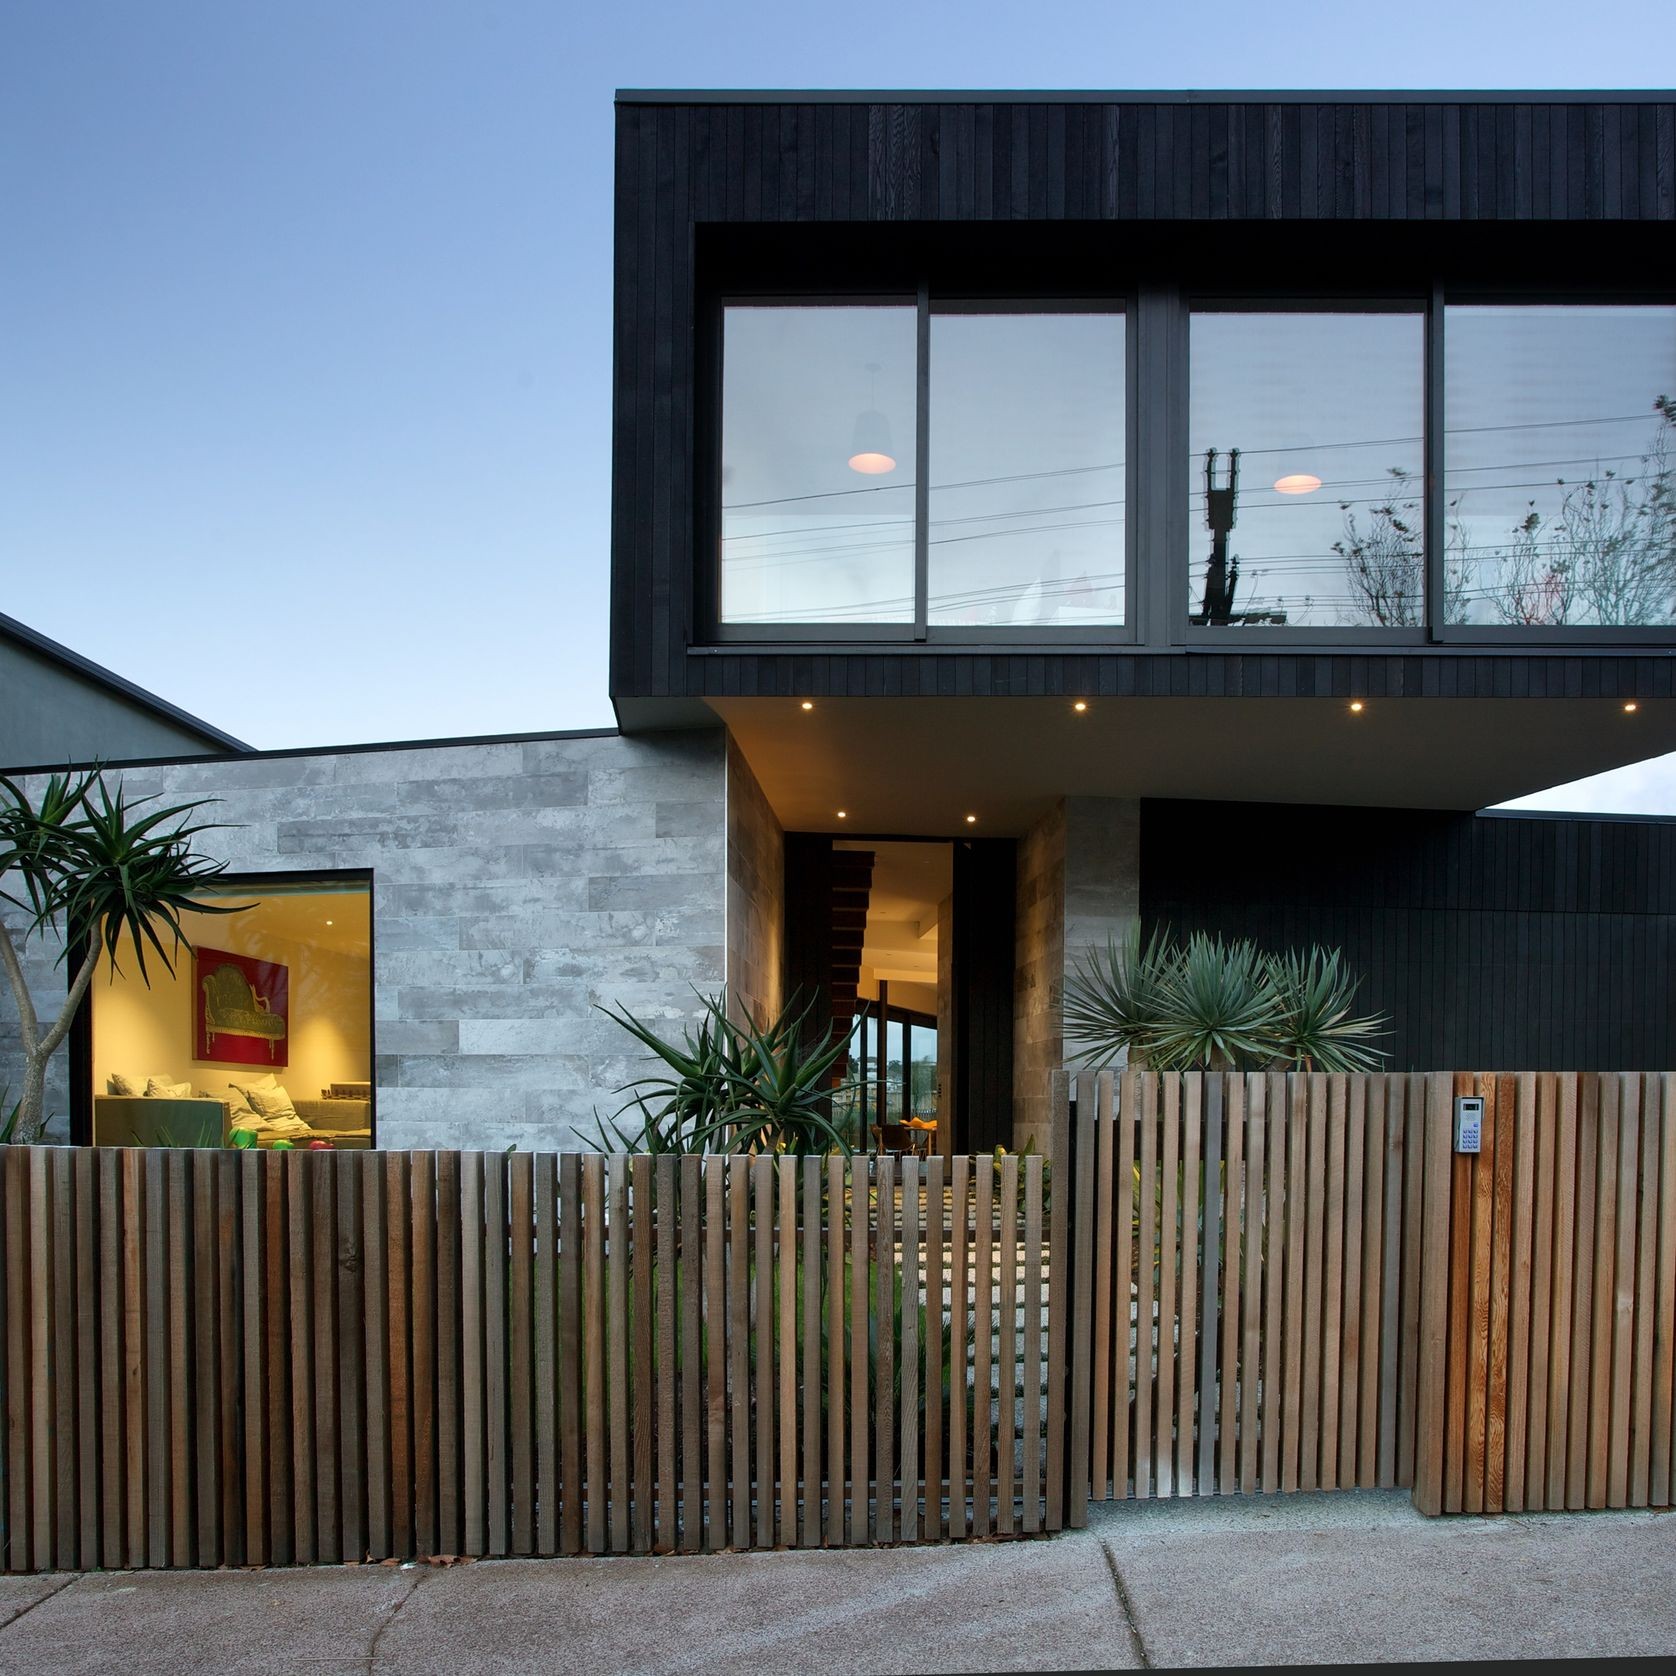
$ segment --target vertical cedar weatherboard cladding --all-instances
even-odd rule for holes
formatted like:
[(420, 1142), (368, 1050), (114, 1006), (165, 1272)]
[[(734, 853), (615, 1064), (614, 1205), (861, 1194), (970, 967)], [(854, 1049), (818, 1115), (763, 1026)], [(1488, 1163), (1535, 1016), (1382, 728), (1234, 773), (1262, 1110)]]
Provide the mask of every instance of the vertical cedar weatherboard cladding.
[[(695, 423), (699, 410), (695, 250), (699, 225), (1189, 222), (1671, 222), (1676, 219), (1676, 106), (1666, 98), (1364, 97), (1293, 99), (1068, 96), (1063, 99), (781, 102), (625, 95), (617, 108), (611, 684), (614, 697), (652, 698), (818, 690), (834, 694), (938, 692), (944, 658), (841, 652), (802, 661), (771, 649), (689, 660), (695, 629)], [(977, 690), (1052, 694), (1074, 681), (1098, 692), (1169, 693), (1171, 659), (1132, 652), (989, 659), (982, 683), (963, 657)], [(1287, 695), (1298, 659), (1231, 654), (1204, 657), (1219, 691)], [(1395, 697), (1441, 678), (1436, 658), (1359, 655), (1357, 680)], [(1647, 659), (1595, 660), (1606, 682), (1656, 697), (1670, 691), (1670, 672)], [(1564, 658), (1528, 657), (1533, 695), (1570, 696), (1578, 685)], [(1458, 697), (1493, 693), (1494, 676), (1472, 667), (1447, 674)]]

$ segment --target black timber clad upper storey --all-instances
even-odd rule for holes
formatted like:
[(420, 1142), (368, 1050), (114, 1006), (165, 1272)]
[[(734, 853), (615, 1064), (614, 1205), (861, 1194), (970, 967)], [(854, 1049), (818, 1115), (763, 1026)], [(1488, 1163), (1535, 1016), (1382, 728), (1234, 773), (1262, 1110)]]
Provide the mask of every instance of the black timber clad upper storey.
[[(1628, 261), (1672, 251), (1662, 232), (1676, 222), (1676, 94), (1409, 94), (740, 94), (622, 93), (617, 106), (611, 686), (614, 699), (792, 694), (1198, 694), (1664, 696), (1675, 690), (1667, 659), (1599, 649), (1582, 658), (1531, 649), (1485, 656), (1375, 649), (1335, 658), (1251, 649), (1172, 652), (1023, 649), (725, 647), (694, 655), (699, 410), (703, 386), (699, 329), (701, 234), (709, 251), (750, 229), (831, 227), (837, 249), (848, 231), (1012, 224), (1076, 230), (1141, 221), (1212, 233), (1217, 225), (1307, 223), (1337, 239), (1360, 222), (1370, 255), (1474, 225), (1500, 239), (1520, 228), (1607, 279), (1626, 279)], [(1645, 229), (1630, 245), (1612, 246), (1607, 224)]]
[(1388, 1014), (1391, 1069), (1664, 1069), (1676, 1054), (1676, 821), (1639, 818), (1577, 818), (1142, 800), (1141, 809), (1141, 909), (1144, 922), (1183, 937), (1195, 931), (1253, 940), (1266, 949), (1337, 946), (1363, 983), (1358, 1010)]

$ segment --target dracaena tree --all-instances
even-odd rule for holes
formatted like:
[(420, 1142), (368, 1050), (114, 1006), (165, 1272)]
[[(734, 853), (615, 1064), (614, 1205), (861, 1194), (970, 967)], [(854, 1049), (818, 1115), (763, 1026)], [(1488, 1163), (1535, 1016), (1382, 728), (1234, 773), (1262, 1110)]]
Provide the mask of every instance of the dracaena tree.
[[(194, 850), (194, 840), (216, 824), (192, 821), (207, 799), (154, 809), (155, 798), (128, 800), (119, 781), (113, 791), (99, 769), (49, 776), (34, 797), (25, 785), (0, 775), (0, 902), (14, 913), (0, 912), (0, 959), (15, 998), (24, 1070), (11, 1138), (18, 1143), (37, 1141), (45, 1125), (44, 1094), (47, 1065), (65, 1037), (102, 959), (114, 975), (129, 948), (140, 979), (149, 984), (148, 951), (172, 973), (173, 959), (187, 943), (179, 916), (185, 912), (236, 912), (199, 894), (226, 866)], [(70, 971), (67, 996), (56, 1017), (43, 1022), (24, 974), (23, 955), (31, 939), (47, 940), (56, 932), (62, 941), (57, 963)]]

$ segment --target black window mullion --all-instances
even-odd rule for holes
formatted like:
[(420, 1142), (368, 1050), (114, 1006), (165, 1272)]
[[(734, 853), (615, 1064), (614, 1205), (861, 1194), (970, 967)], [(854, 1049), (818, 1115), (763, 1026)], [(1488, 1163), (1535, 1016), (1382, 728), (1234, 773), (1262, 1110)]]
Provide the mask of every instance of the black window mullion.
[(922, 282), (918, 290), (917, 343), (915, 522), (914, 638), (922, 642), (928, 638), (928, 538), (929, 478), (929, 381), (930, 320), (928, 286)]
[(1425, 477), (1424, 536), (1426, 560), (1425, 608), (1428, 637), (1431, 642), (1441, 642), (1447, 634), (1446, 565), (1447, 531), (1444, 372), (1445, 336), (1444, 294), (1441, 285), (1433, 285), (1427, 316), (1423, 404)]

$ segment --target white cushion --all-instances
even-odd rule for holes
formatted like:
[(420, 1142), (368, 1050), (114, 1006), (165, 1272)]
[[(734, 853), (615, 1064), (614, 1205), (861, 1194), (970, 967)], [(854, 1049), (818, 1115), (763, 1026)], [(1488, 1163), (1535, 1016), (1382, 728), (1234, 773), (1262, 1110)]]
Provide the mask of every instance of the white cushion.
[(153, 1076), (148, 1078), (144, 1092), (145, 1097), (175, 1099), (191, 1098), (191, 1082), (174, 1082), (161, 1077)]
[(137, 1097), (141, 1092), (132, 1079), (119, 1073), (113, 1073), (107, 1077), (107, 1093), (112, 1096), (123, 1097)]
[(245, 1090), (249, 1105), (258, 1116), (270, 1120), (298, 1117), (293, 1101), (283, 1086), (276, 1085), (271, 1088), (250, 1087)]

